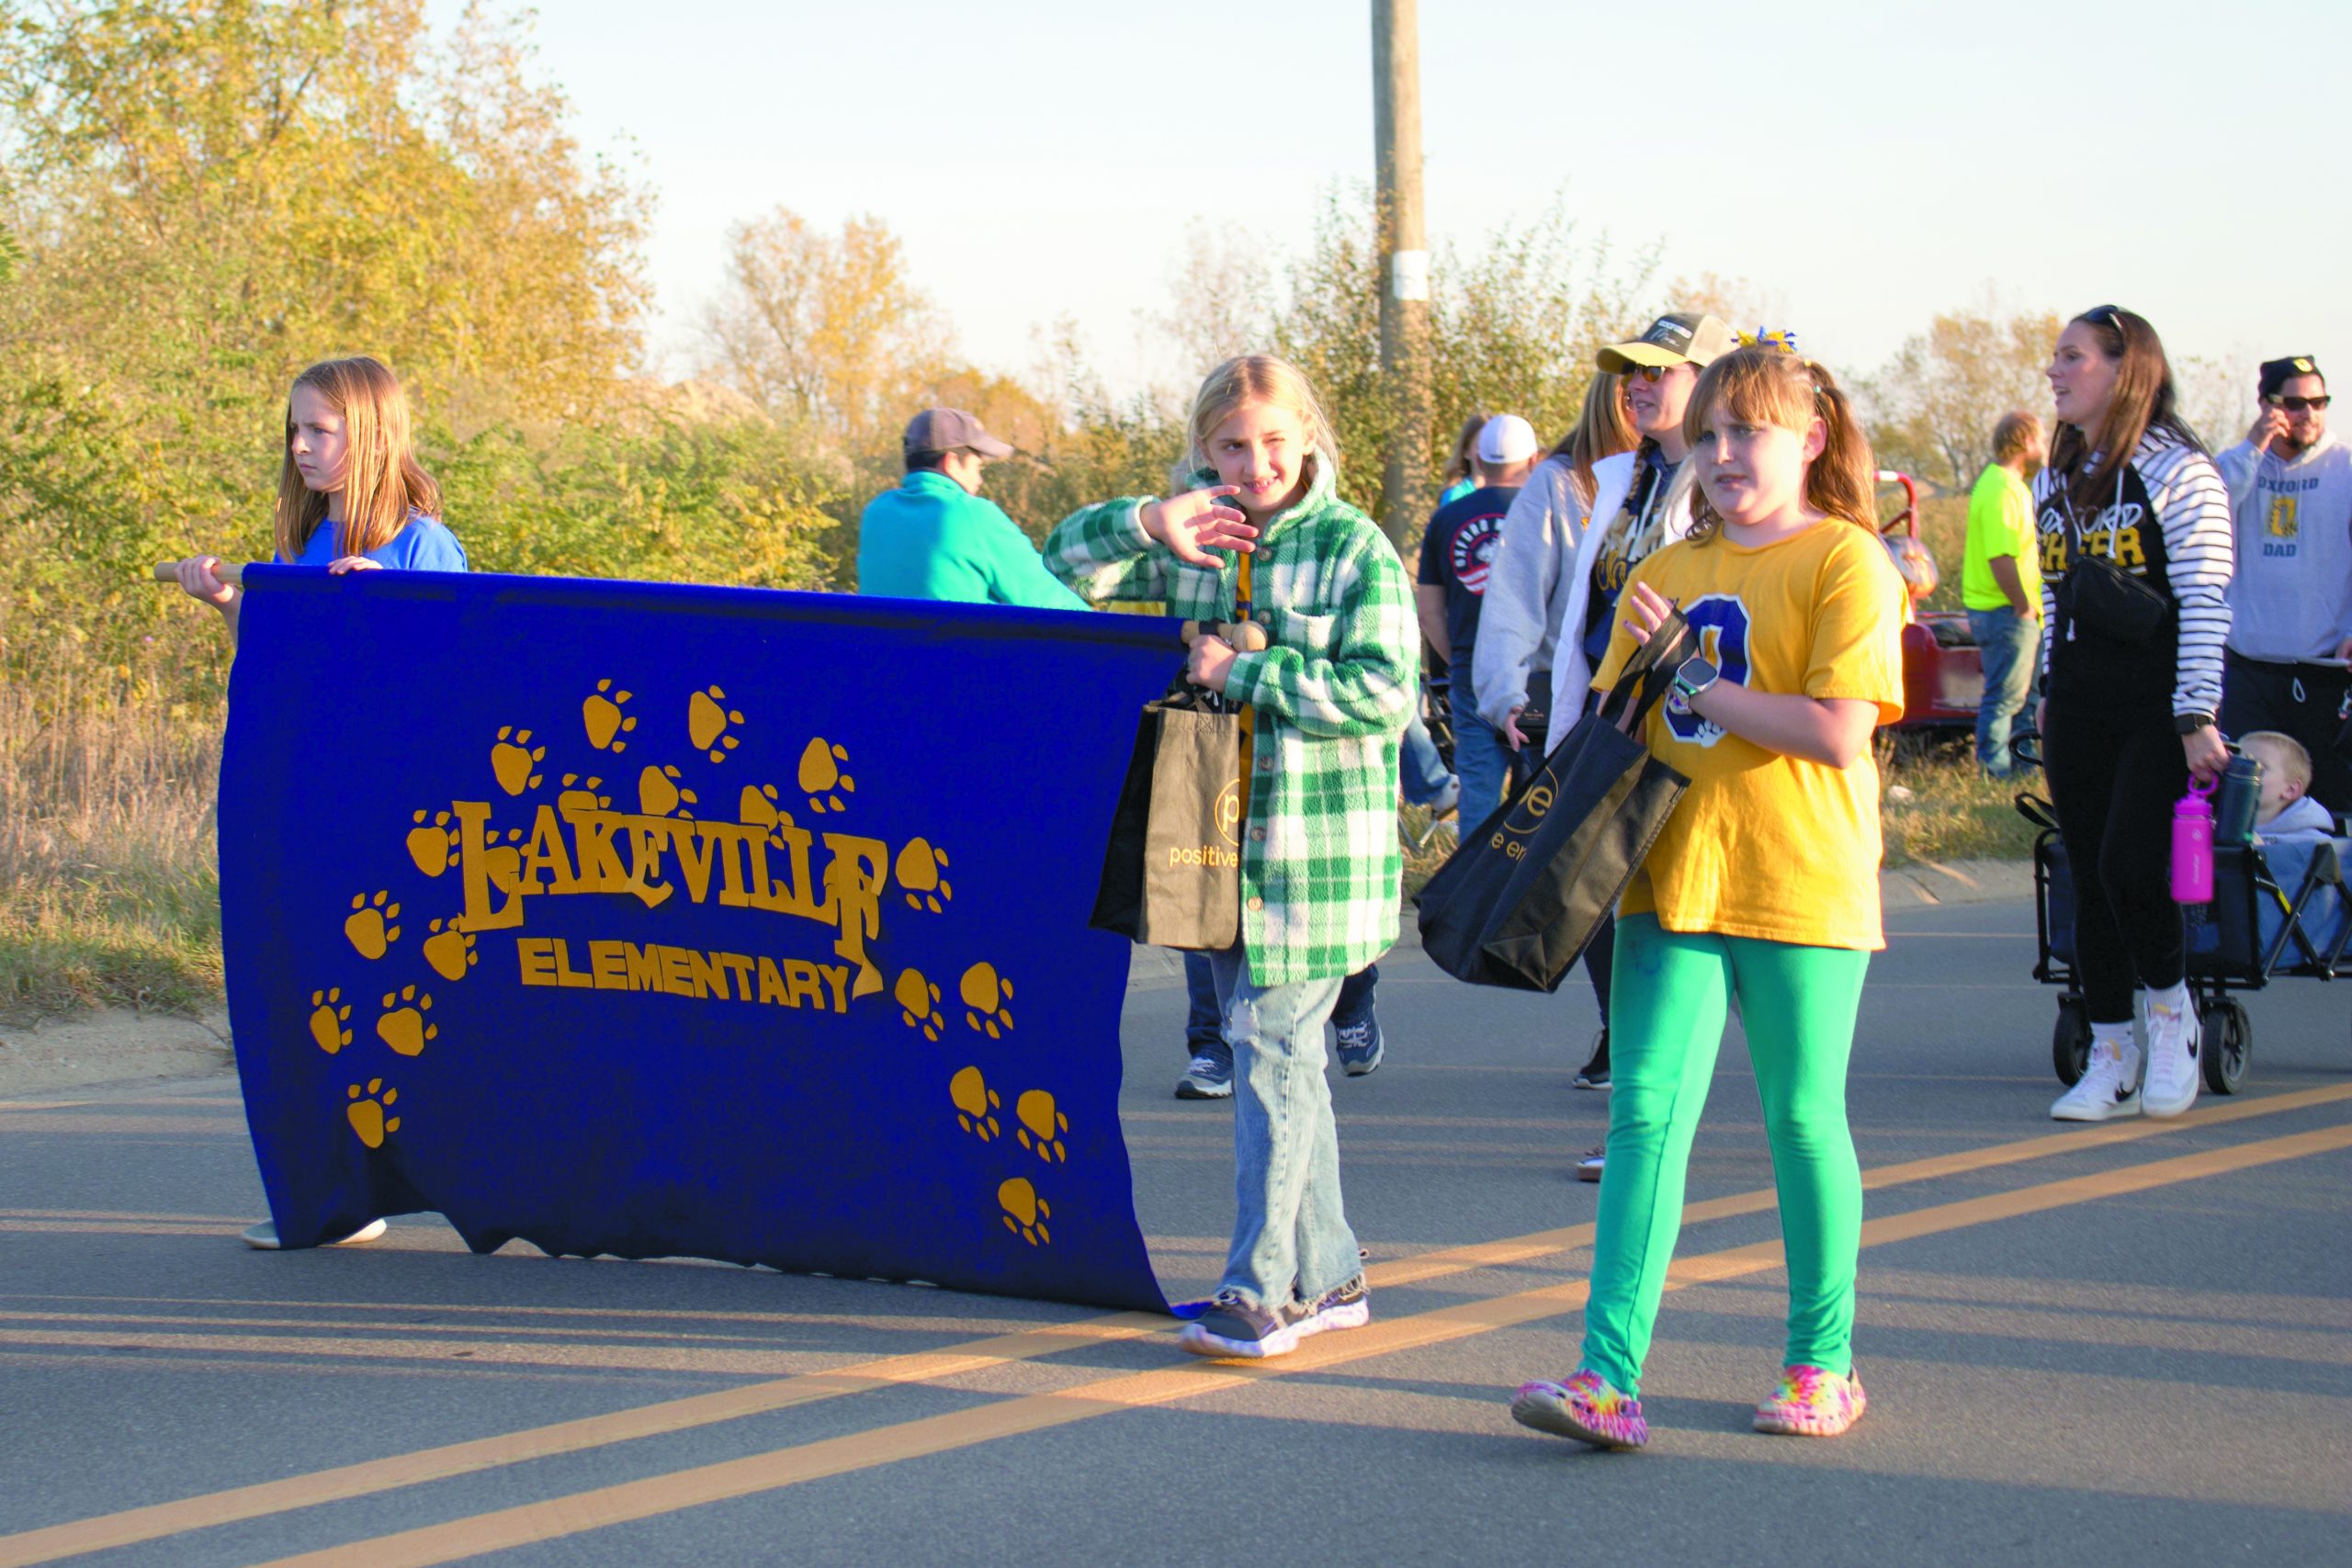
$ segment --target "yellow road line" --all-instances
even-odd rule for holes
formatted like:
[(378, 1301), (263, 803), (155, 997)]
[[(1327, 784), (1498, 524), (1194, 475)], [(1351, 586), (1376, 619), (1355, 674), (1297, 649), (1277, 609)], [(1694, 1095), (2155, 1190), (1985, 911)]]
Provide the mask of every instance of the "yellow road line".
[[(188, 1497), (0, 1537), (0, 1568), (14, 1568), (543, 1458), (697, 1427), (902, 1383), (954, 1375), (1168, 1329), (1170, 1322), (1152, 1314), (1114, 1314), (813, 1373), (800, 1374)], [(2352, 1084), (2224, 1100), (2180, 1119), (2120, 1122), (1878, 1168), (1864, 1173), (1865, 1189), (1878, 1190), (2352, 1100)], [(1594, 1227), (1586, 1224), (1430, 1252), (1374, 1266), (1369, 1277), (1375, 1288), (1396, 1288), (1474, 1270), (1520, 1263), (1590, 1244)], [(1773, 1189), (1764, 1189), (1688, 1204), (1685, 1224), (1771, 1211), (1777, 1201)], [(534, 1313), (596, 1310), (522, 1308)]]
[[(272, 1561), (260, 1568), (422, 1568), (778, 1489), (812, 1480), (954, 1450), (1119, 1412), (1194, 1398), (1258, 1382), (1393, 1354), (1555, 1316), (1582, 1304), (1588, 1286), (1577, 1281), (1442, 1308), (1372, 1325), (1343, 1337), (1318, 1338), (1281, 1361), (1251, 1365), (1194, 1363), (1123, 1376), (629, 1482)], [(1881, 1246), (2352, 1146), (2352, 1125), (2339, 1125), (1943, 1204), (1864, 1224), (1862, 1247)], [(1770, 1241), (1679, 1260), (1669, 1271), (1668, 1288), (1727, 1280), (1781, 1267), (1781, 1245)]]

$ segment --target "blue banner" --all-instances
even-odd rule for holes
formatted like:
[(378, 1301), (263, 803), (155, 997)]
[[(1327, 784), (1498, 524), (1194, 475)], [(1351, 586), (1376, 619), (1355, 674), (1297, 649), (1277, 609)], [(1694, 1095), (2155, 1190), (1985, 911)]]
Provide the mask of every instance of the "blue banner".
[(438, 1210), (478, 1251), (518, 1236), (554, 1255), (688, 1256), (1114, 1306), (1165, 1310), (1136, 1218), (1117, 1105), (1127, 942), (1086, 927), (1139, 705), (1163, 691), (1182, 659), (1174, 620), (583, 580), (254, 568), (242, 616), (219, 808), (228, 998), (249, 1122), (274, 1218), (286, 1246), (325, 1243), (379, 1215)]

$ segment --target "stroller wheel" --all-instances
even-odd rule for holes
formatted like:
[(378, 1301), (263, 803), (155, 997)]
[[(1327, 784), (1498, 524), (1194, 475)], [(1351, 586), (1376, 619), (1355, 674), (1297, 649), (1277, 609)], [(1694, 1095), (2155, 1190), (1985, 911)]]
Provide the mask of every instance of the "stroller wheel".
[(2252, 1025), (2245, 1008), (2235, 1000), (2225, 997), (2211, 1001), (2200, 1013), (2200, 1059), (2205, 1086), (2215, 1094), (2233, 1094), (2239, 1090), (2250, 1066)]
[(2059, 997), (2058, 1014), (2052, 1035), (2052, 1066), (2061, 1083), (2070, 1088), (2078, 1082), (2086, 1069), (2091, 1039), (2086, 999), (2071, 994)]

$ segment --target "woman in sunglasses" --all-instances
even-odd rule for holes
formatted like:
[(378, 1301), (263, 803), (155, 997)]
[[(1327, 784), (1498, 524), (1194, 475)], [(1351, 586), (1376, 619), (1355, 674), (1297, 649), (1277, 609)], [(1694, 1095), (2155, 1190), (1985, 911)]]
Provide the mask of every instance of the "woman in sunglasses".
[[(1627, 412), (1640, 439), (1637, 448), (1593, 463), (1593, 493), (1567, 577), (1568, 592), (1553, 641), (1551, 706), (1554, 737), (1564, 735), (1590, 701), (1590, 676), (1609, 646), (1619, 595), (1634, 567), (1665, 543), (1685, 537), (1691, 525), (1691, 474), (1682, 417), (1701, 369), (1737, 345), (1732, 330), (1712, 315), (1679, 311), (1660, 317), (1637, 339), (1601, 349), (1596, 362), (1602, 374), (1623, 378)], [(1602, 1089), (1609, 1085), (1609, 976), (1613, 952), (1613, 924), (1603, 924), (1585, 955), (1603, 1024), (1590, 1058), (1576, 1078), (1579, 1088)], [(1598, 1181), (1603, 1160), (1597, 1150), (1580, 1160), (1577, 1176)], [(1502, 718), (1506, 739), (1521, 745), (1515, 708)]]
[(2326, 429), (2330, 396), (2315, 358), (2299, 355), (2263, 363), (2257, 375), (2262, 411), (2245, 440), (2220, 454), (2217, 460), (2230, 490), (2236, 526), (2237, 570), (2229, 591), (2233, 619), (2226, 655), (2220, 728), (2234, 737), (2269, 728), (2293, 736), (2314, 759), (2309, 794), (2334, 813), (2352, 812), (2352, 762), (2338, 743), (2352, 661), (2352, 451)]
[[(2056, 1120), (2178, 1115), (2193, 1103), (2199, 1086), (2199, 1026), (2185, 982), (2185, 919), (2168, 887), (2169, 819), (2191, 776), (2212, 783), (2228, 761), (2214, 718), (2220, 701), (2233, 553), (2228, 493), (2217, 468), (2177, 412), (2174, 378), (2156, 332), (2137, 314), (2107, 305), (2075, 317), (2059, 336), (2048, 371), (2058, 424), (2048, 466), (2034, 482), (2046, 626), (2041, 724), (2045, 769), (2075, 889), (2075, 955), (2093, 1036), (2086, 1076), (2052, 1106)], [(2134, 987), (2144, 992), (2146, 1070), (2132, 1032)]]

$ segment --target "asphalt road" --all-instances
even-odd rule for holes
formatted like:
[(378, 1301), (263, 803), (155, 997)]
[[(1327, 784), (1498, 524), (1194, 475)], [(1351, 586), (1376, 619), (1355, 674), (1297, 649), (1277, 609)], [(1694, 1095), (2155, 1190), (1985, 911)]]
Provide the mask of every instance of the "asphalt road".
[[(2248, 1091), (2175, 1121), (2069, 1129), (2048, 1122), (2051, 994), (2030, 983), (2031, 910), (2011, 903), (1902, 911), (1867, 989), (1850, 1097), (1870, 1193), (1857, 1348), (1871, 1414), (1835, 1442), (1755, 1436), (1746, 1416), (1776, 1374), (1784, 1298), (1764, 1137), (1736, 1027), (1692, 1162), (1690, 1211), (1644, 1393), (1655, 1437), (1643, 1454), (1604, 1455), (1514, 1427), (1505, 1405), (1517, 1381), (1572, 1369), (1596, 1190), (1570, 1179), (1575, 1155), (1600, 1140), (1606, 1099), (1569, 1089), (1595, 1020), (1580, 981), (1551, 998), (1472, 991), (1406, 953), (1384, 967), (1387, 1065), (1364, 1080), (1335, 1079), (1351, 1217), (1374, 1257), (1374, 1324), (1255, 1371), (1192, 1361), (1158, 1318), (714, 1266), (470, 1257), (437, 1219), (403, 1219), (378, 1247), (266, 1256), (233, 1239), (264, 1208), (232, 1079), (8, 1101), (0, 1122), (0, 1562), (432, 1563), (485, 1555), (511, 1564), (1376, 1562), (1657, 1562), (2283, 1563), (2346, 1561), (2352, 1498), (2352, 993), (2300, 980), (2251, 998), (2256, 1057)], [(1183, 996), (1164, 986), (1129, 994), (1125, 1107), (1143, 1221), (1172, 1288), (1211, 1284), (1231, 1213), (1228, 1110), (1171, 1100)]]

